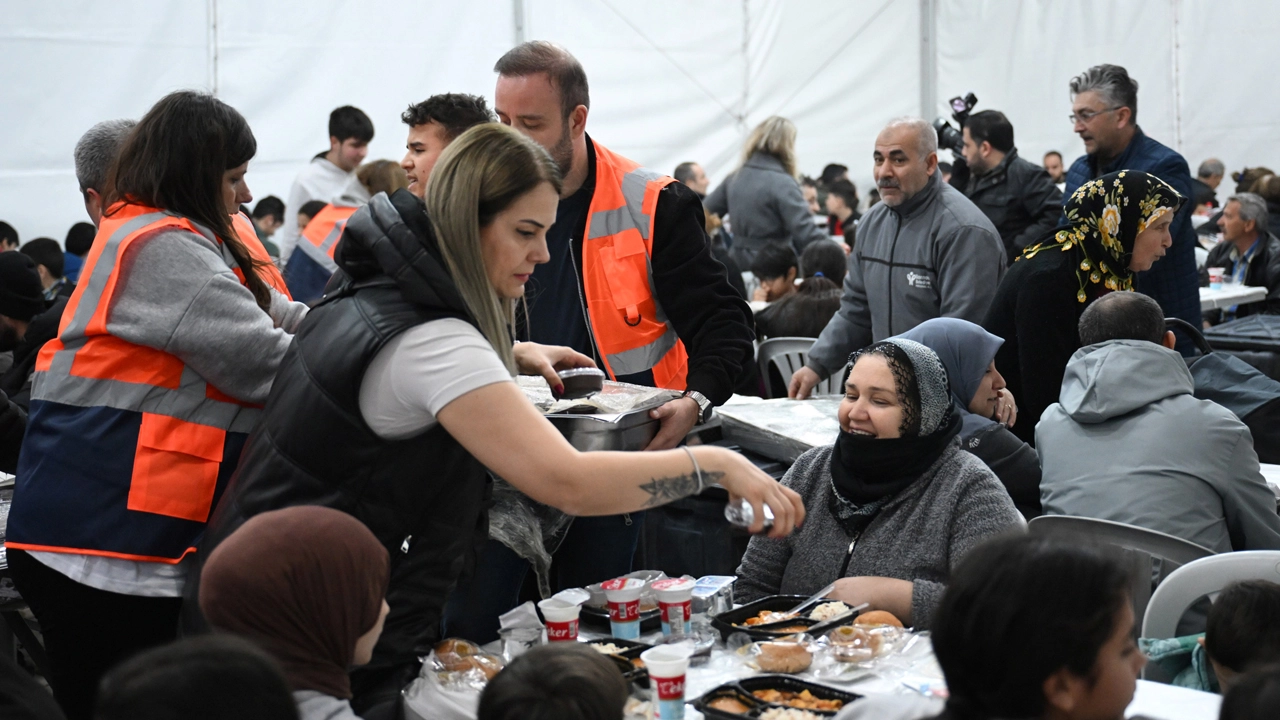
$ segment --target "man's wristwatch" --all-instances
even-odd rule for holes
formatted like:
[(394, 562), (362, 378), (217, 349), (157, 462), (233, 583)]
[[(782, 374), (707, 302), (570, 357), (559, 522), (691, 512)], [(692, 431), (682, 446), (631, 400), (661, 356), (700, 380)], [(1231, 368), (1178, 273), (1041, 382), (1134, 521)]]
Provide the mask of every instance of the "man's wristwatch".
[(711, 419), (714, 408), (710, 400), (699, 392), (692, 390), (685, 390), (681, 397), (690, 398), (696, 402), (700, 410), (697, 422), (699, 424), (705, 423)]

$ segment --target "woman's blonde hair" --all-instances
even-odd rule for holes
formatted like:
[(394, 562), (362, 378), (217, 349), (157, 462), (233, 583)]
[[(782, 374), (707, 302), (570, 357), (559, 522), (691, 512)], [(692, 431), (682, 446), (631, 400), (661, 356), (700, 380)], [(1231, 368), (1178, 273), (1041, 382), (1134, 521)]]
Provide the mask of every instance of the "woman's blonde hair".
[(384, 191), (388, 196), (400, 189), (406, 189), (409, 184), (406, 171), (397, 163), (391, 160), (382, 159), (369, 162), (359, 167), (357, 171), (357, 179), (368, 191), (369, 195), (372, 196)]
[(486, 123), (467, 130), (445, 148), (433, 170), (428, 186), (426, 203), (448, 270), (481, 331), (513, 375), (515, 370), (512, 348), (515, 301), (500, 298), (488, 279), (482, 253), (480, 230), (522, 196), (543, 183), (550, 183), (558, 195), (562, 188), (562, 181), (557, 165), (544, 148), (509, 127), (495, 123)]
[(778, 159), (782, 164), (787, 173), (793, 177), (798, 177), (795, 153), (796, 127), (789, 119), (778, 116), (771, 116), (762, 122), (752, 131), (744, 145), (740, 164), (745, 165), (752, 155), (758, 152), (770, 155)]

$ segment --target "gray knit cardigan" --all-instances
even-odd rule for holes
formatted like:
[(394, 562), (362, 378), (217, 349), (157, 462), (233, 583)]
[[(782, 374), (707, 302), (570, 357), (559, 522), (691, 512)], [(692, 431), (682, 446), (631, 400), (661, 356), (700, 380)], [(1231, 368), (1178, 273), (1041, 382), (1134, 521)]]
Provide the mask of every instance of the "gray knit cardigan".
[[(914, 628), (928, 629), (951, 571), (967, 552), (994, 535), (1025, 529), (1025, 523), (1000, 481), (983, 462), (953, 442), (923, 476), (891, 500), (860, 536), (844, 577), (875, 576), (913, 581), (912, 611)], [(801, 495), (807, 514), (802, 528), (784, 539), (753, 536), (737, 573), (735, 600), (744, 603), (773, 593), (811, 595), (836, 579), (852, 540), (828, 510), (831, 490), (830, 460), (833, 446), (813, 447), (798, 458), (781, 482)]]

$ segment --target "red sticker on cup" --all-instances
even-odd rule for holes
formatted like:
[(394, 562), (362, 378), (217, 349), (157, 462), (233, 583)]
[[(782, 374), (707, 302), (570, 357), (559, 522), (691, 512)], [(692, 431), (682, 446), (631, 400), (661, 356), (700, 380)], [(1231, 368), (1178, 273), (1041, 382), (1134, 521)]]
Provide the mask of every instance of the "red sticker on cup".
[(610, 617), (611, 621), (621, 623), (630, 622), (639, 620), (639, 598), (622, 603), (614, 602), (608, 602)]
[(651, 677), (651, 682), (656, 683), (659, 700), (678, 700), (683, 699), (685, 690), (685, 675), (675, 678), (655, 678)]
[(661, 610), (662, 619), (669, 623), (677, 623), (686, 622), (691, 619), (691, 601), (687, 600), (679, 603), (674, 603), (658, 602)]
[(548, 642), (572, 641), (577, 639), (578, 635), (578, 619), (565, 622), (550, 622), (546, 623)]

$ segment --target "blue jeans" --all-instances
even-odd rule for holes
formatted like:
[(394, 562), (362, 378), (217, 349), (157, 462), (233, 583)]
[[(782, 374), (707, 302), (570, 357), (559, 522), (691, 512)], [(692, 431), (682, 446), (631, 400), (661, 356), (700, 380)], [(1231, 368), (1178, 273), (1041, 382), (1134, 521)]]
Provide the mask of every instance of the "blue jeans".
[[(458, 585), (447, 602), (444, 614), (443, 637), (459, 637), (483, 644), (497, 639), (500, 615), (520, 604), (521, 589), (530, 569), (529, 563), (498, 541), (490, 539), (478, 559), (474, 575), (467, 581)], [(550, 581), (553, 592), (574, 587), (583, 587), (630, 572), (644, 517), (643, 512), (628, 515), (576, 518), (553, 556)]]

